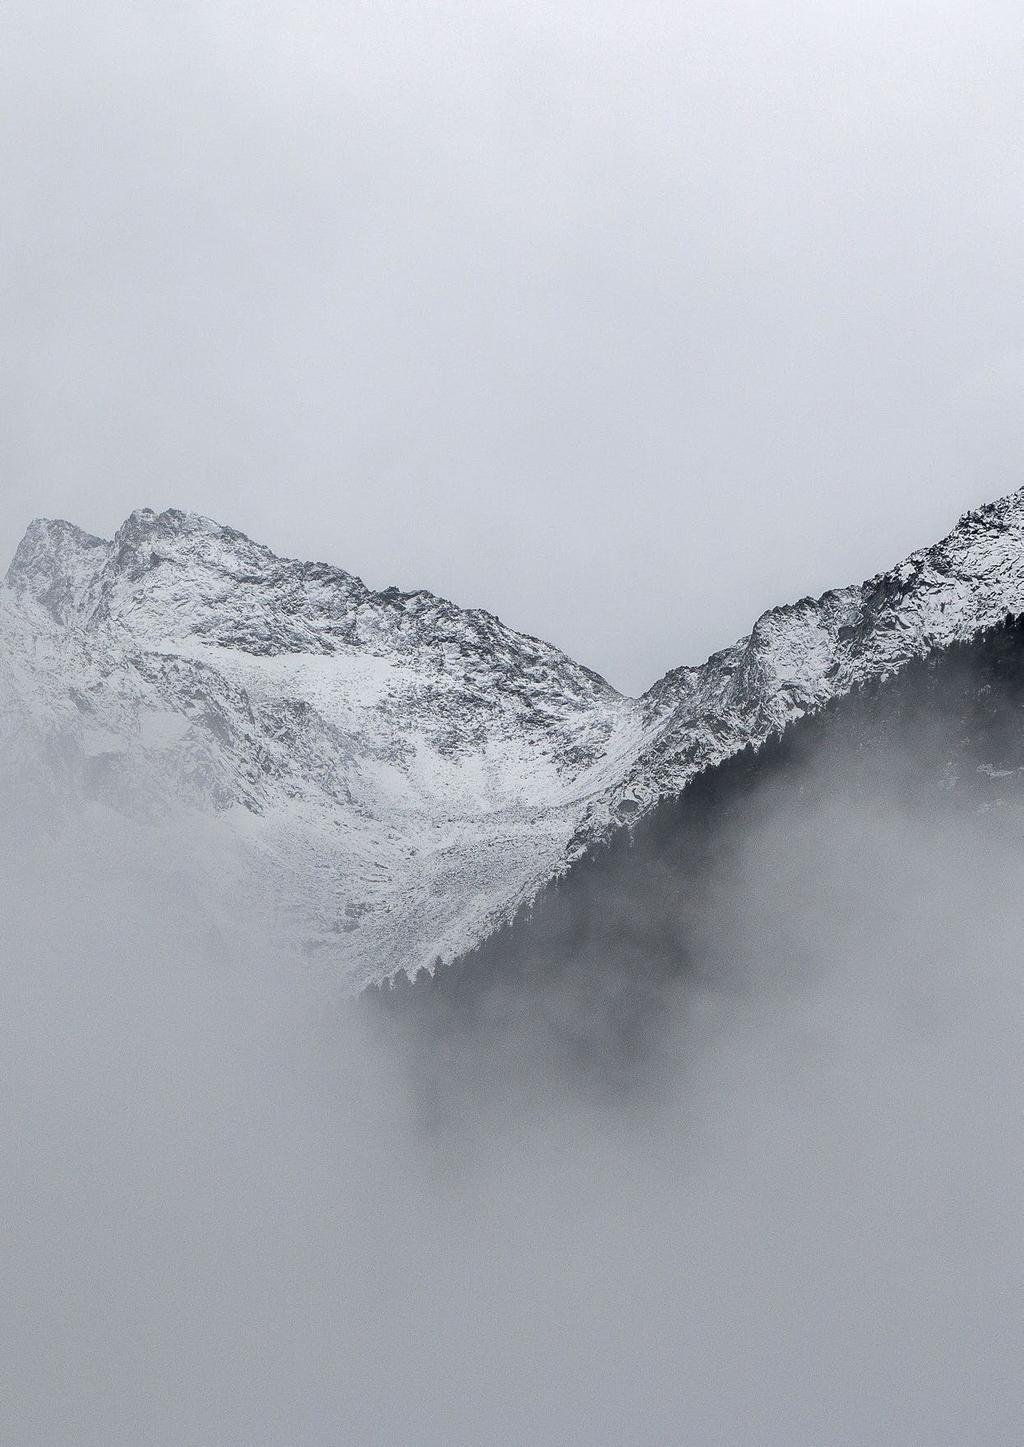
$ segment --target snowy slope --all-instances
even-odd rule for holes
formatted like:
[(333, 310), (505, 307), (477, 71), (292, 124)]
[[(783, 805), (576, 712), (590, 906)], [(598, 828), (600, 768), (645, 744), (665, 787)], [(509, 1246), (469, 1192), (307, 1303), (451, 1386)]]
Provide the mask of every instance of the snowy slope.
[(218, 817), (248, 857), (256, 889), (311, 950), (328, 949), (354, 982), (408, 960), (415, 966), (456, 952), (558, 866), (581, 815), (580, 796), (606, 784), (610, 759), (632, 756), (641, 721), (640, 707), (552, 647), (507, 629), (489, 613), (463, 610), (428, 593), (374, 592), (341, 569), (280, 559), (235, 531), (180, 512), (132, 514), (109, 544), (61, 522), (35, 522), (19, 548), (0, 599), (7, 720), (20, 719), (18, 773), (44, 753), (59, 767), (60, 790), (134, 815), (175, 811)]
[(685, 785), (694, 774), (863, 679), (886, 674), (926, 647), (970, 635), (1009, 611), (1024, 611), (1024, 491), (963, 518), (949, 538), (862, 585), (765, 613), (748, 637), (699, 666), (672, 671), (640, 700), (628, 699), (555, 648), (426, 592), (372, 591), (353, 575), (325, 564), (282, 559), (230, 528), (179, 511), (133, 513), (110, 542), (89, 536), (67, 522), (39, 520), (29, 528), (0, 591), (0, 743), (7, 788), (43, 792), (81, 810), (116, 812), (144, 841), (146, 821), (175, 820), (217, 846), (285, 930), (353, 986), (386, 973), (453, 957), (484, 936), (599, 835)]

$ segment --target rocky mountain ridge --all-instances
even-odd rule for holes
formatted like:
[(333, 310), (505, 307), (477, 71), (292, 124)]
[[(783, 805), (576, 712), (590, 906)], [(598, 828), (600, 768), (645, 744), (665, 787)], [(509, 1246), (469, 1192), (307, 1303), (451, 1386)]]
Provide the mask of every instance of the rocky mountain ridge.
[(394, 971), (454, 958), (484, 937), (617, 823), (638, 817), (707, 768), (867, 679), (884, 677), (927, 649), (966, 637), (1024, 607), (1024, 495), (1024, 490), (965, 515), (946, 539), (864, 583), (762, 614), (749, 636), (700, 665), (673, 670), (640, 699), (630, 699), (552, 646), (426, 592), (375, 591), (339, 567), (284, 559), (230, 528), (178, 510), (134, 512), (108, 542), (60, 520), (31, 524), (0, 590), (0, 695), (6, 777), (133, 820), (174, 818), (185, 830), (215, 831), (278, 924), (354, 988)]

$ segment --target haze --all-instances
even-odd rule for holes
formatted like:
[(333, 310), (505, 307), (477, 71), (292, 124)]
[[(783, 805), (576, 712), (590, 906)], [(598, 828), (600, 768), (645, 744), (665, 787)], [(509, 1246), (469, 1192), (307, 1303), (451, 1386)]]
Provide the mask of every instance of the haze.
[(24, 1447), (205, 1447), (333, 1447), (341, 1442), (429, 1447), (748, 1445), (752, 1447), (939, 1447), (1012, 1442), (1019, 1436), (1022, 1256), (1019, 904), (1023, 861), (1019, 809), (957, 818), (867, 792), (860, 767), (814, 807), (766, 806), (716, 880), (713, 958), (665, 999), (669, 1029), (658, 1080), (613, 1098), (557, 1058), (534, 1057), (527, 1090), (509, 1093), (470, 1052), (430, 1102), (401, 1052), (384, 1051), (311, 964), (268, 949), (259, 914), (238, 907), (215, 867), (201, 895), (185, 888), (197, 843), (164, 830), (162, 856), (127, 822), (98, 807), (60, 827), (25, 803), (2, 814), (4, 1090), (0, 1114), (5, 1186), (3, 1439)]
[(0, 439), (0, 553), (8, 558), (32, 515), (62, 515), (107, 536), (134, 506), (184, 506), (232, 523), (284, 553), (334, 561), (379, 586), (428, 587), (555, 642), (630, 692), (740, 636), (763, 607), (866, 576), (943, 533), (962, 510), (1021, 483), (1021, 27), (1010, 3), (622, 4), (448, 3), (94, 3), (12, 0), (1, 61), (4, 310)]

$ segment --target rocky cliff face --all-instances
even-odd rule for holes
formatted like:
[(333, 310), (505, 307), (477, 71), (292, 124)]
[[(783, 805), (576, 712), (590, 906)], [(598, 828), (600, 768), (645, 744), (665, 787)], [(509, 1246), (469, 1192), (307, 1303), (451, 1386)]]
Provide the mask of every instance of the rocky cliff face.
[(615, 823), (638, 816), (708, 767), (868, 678), (885, 676), (931, 646), (970, 636), (1008, 612), (1024, 611), (1024, 491), (964, 517), (947, 539), (864, 584), (767, 612), (746, 638), (697, 667), (672, 671), (640, 700), (627, 699), (557, 649), (428, 593), (375, 592), (338, 567), (283, 559), (230, 528), (179, 511), (134, 513), (108, 542), (60, 521), (33, 522), (0, 589), (1, 764), (9, 789), (47, 791), (65, 806), (138, 821), (172, 819), (198, 836), (215, 833), (277, 922), (352, 985), (456, 956), (481, 939)]

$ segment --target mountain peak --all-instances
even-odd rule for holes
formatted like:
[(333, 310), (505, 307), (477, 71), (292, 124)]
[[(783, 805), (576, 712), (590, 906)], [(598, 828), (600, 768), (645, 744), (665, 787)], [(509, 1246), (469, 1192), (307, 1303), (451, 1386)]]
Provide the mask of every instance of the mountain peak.
[(110, 630), (134, 638), (144, 647), (198, 642), (259, 656), (351, 653), (402, 661), (430, 680), (443, 673), (473, 699), (469, 714), (498, 707), (485, 685), (513, 687), (518, 707), (541, 712), (554, 696), (571, 709), (614, 706), (621, 697), (600, 677), (541, 640), (516, 632), (484, 609), (466, 609), (428, 591), (371, 590), (358, 577), (330, 564), (282, 557), (233, 528), (197, 513), (142, 507), (131, 512), (108, 543), (61, 521), (33, 524), (8, 582), (42, 602), (61, 625)]
[(254, 542), (245, 534), (202, 515), (171, 508), (159, 513), (149, 508), (135, 509), (117, 530), (113, 542), (113, 554), (116, 567), (146, 567), (152, 562), (166, 561), (170, 557), (225, 564), (232, 558), (238, 558), (247, 566), (257, 563), (264, 565), (278, 561), (271, 549)]
[(23, 575), (28, 573), (47, 556), (90, 550), (108, 546), (106, 540), (92, 535), (65, 519), (38, 517), (30, 523), (20, 543), (10, 566), (9, 574)]
[(139, 589), (163, 591), (157, 577), (170, 562), (184, 587), (187, 573), (237, 577), (272, 571), (281, 562), (271, 550), (253, 542), (245, 534), (203, 516), (173, 508), (158, 512), (150, 508), (134, 509), (109, 540), (88, 533), (64, 519), (38, 518), (31, 523), (17, 550), (5, 580), (13, 591), (36, 598), (61, 624), (111, 616), (126, 588), (137, 598)]
[(37, 518), (29, 525), (6, 574), (6, 585), (18, 592), (32, 594), (59, 622), (67, 622), (76, 607), (79, 596), (109, 554), (110, 543), (63, 519)]

